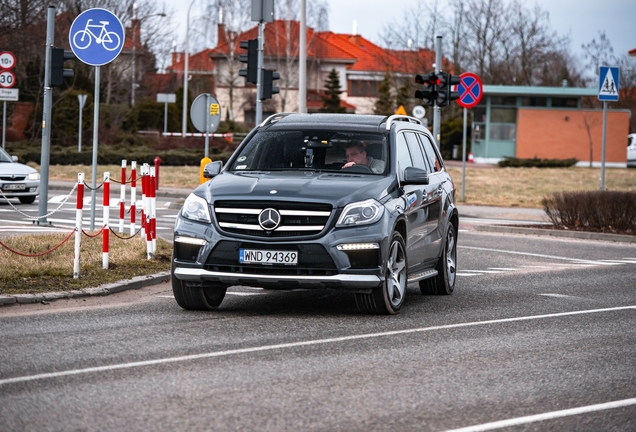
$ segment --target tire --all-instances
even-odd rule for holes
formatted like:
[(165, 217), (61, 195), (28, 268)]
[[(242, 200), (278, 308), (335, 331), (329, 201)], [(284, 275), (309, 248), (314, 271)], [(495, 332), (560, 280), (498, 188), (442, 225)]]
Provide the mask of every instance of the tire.
[(356, 294), (356, 303), (360, 311), (364, 313), (369, 313), (389, 315), (399, 313), (405, 298), (407, 282), (407, 260), (405, 250), (405, 244), (403, 238), (398, 232), (394, 232), (391, 237), (391, 241), (387, 258), (384, 282), (378, 287), (374, 288), (371, 294)]
[(19, 197), (19, 201), (23, 204), (33, 204), (36, 198), (35, 196), (22, 196), (24, 197)]
[(199, 286), (193, 286), (194, 284), (187, 285), (186, 282), (182, 281), (175, 277), (174, 272), (175, 266), (173, 261), (171, 275), (172, 286), (175, 299), (178, 305), (184, 309), (189, 310), (215, 310), (220, 305), (224, 298), (227, 288), (226, 286), (207, 285), (203, 284), (196, 284)]
[(435, 277), (423, 280), (419, 282), (420, 290), (424, 295), (432, 294), (437, 295), (451, 295), (454, 289), (456, 278), (456, 267), (457, 263), (456, 250), (456, 237), (454, 224), (450, 223), (446, 235), (442, 253), (436, 267), (438, 273)]

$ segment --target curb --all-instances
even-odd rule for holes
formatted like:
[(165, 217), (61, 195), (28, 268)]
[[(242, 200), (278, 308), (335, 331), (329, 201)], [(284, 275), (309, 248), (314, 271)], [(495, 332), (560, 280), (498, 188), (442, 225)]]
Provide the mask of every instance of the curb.
[(548, 236), (579, 239), (596, 240), (629, 243), (636, 243), (636, 236), (616, 234), (579, 231), (574, 231), (547, 229), (527, 228), (504, 225), (476, 225), (472, 227), (476, 231), (518, 234), (533, 235)]
[(103, 296), (120, 292), (159, 284), (170, 280), (170, 272), (166, 271), (150, 275), (142, 276), (138, 276), (128, 280), (124, 280), (92, 288), (87, 288), (78, 290), (32, 294), (0, 295), (0, 306), (19, 304), (37, 303), (41, 302), (44, 303), (55, 300), (77, 298), (92, 296)]

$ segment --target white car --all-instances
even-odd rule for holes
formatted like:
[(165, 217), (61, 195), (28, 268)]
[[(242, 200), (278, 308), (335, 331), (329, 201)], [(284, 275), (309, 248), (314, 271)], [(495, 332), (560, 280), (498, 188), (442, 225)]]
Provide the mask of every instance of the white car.
[(627, 166), (630, 167), (636, 167), (636, 133), (633, 133), (628, 135), (627, 158)]
[(11, 156), (0, 147), (0, 198), (18, 198), (22, 204), (32, 204), (39, 193), (40, 175), (36, 169), (17, 162), (17, 156)]

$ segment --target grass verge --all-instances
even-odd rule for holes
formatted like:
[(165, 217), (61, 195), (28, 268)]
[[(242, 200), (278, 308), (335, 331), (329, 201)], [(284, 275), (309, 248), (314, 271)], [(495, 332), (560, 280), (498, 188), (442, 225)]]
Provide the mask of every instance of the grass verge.
[[(164, 239), (157, 238), (157, 253), (148, 261), (146, 253), (146, 242), (138, 237), (128, 240), (123, 240), (111, 235), (109, 243), (109, 269), (102, 269), (102, 240), (101, 235), (94, 238), (83, 236), (80, 255), (80, 277), (73, 279), (74, 234), (68, 240), (53, 252), (37, 257), (26, 257), (18, 255), (0, 246), (0, 294), (37, 293), (73, 290), (87, 288), (169, 270), (172, 245)], [(60, 244), (70, 234), (66, 233), (41, 234), (6, 237), (0, 240), (7, 246), (24, 254), (34, 255), (43, 253)]]

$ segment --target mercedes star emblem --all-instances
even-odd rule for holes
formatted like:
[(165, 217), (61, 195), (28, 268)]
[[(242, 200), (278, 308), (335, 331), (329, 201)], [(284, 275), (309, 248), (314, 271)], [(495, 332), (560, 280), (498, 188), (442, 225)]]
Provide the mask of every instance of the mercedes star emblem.
[(281, 216), (279, 212), (275, 209), (271, 208), (267, 208), (260, 213), (258, 217), (259, 224), (263, 229), (267, 231), (271, 231), (277, 228), (280, 224), (281, 220)]

